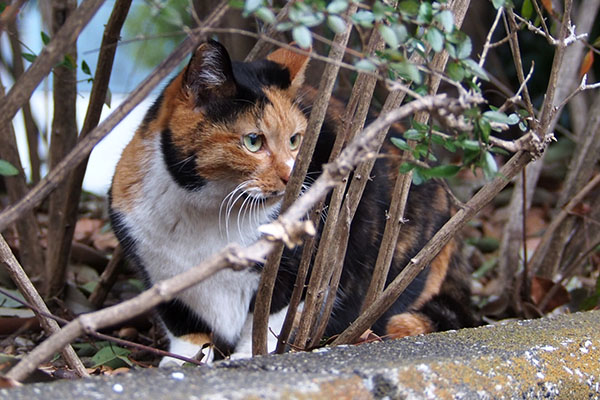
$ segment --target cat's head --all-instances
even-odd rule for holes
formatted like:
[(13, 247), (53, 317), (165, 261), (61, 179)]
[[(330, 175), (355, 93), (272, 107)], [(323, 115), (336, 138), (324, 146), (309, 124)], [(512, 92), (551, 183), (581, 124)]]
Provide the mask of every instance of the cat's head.
[(170, 173), (179, 184), (189, 190), (200, 190), (207, 181), (220, 182), (224, 185), (239, 185), (246, 195), (256, 198), (275, 199), (282, 195), (294, 164), (307, 124), (307, 120), (296, 99), (297, 92), (304, 80), (304, 74), (309, 57), (282, 48), (270, 54), (266, 59), (250, 63), (232, 62), (225, 48), (217, 42), (210, 41), (202, 44), (195, 50), (188, 65), (177, 78), (172, 81), (163, 93), (160, 106), (149, 128), (162, 132), (162, 150)]

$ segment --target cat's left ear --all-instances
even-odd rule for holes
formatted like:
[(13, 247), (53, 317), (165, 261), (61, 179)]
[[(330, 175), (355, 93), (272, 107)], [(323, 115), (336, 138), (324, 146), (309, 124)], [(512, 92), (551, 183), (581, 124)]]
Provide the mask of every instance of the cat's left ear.
[(194, 95), (199, 102), (205, 102), (218, 97), (230, 97), (235, 95), (236, 91), (236, 84), (232, 69), (232, 63), (228, 53), (224, 46), (214, 40), (209, 40), (198, 47), (195, 51), (183, 75), (183, 89), (188, 93)]
[(290, 77), (290, 88), (294, 94), (304, 83), (305, 72), (310, 58), (308, 54), (302, 54), (286, 48), (279, 48), (267, 56), (267, 60), (277, 63), (285, 67), (289, 71)]

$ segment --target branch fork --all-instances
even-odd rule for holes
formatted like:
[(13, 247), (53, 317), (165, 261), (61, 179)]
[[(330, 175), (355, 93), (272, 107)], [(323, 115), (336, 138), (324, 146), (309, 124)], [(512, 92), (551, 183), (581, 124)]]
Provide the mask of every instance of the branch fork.
[(259, 230), (263, 235), (265, 239), (274, 242), (282, 241), (287, 247), (291, 249), (302, 244), (304, 235), (314, 236), (316, 233), (315, 225), (309, 220), (288, 222), (280, 218), (272, 223), (260, 226)]

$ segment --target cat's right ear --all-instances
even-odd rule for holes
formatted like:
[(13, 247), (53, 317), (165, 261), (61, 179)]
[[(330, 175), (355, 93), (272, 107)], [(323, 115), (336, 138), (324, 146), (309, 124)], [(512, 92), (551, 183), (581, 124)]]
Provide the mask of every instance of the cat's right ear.
[(230, 97), (235, 95), (236, 91), (236, 86), (232, 68), (232, 63), (228, 53), (224, 46), (215, 41), (211, 40), (200, 45), (195, 51), (183, 75), (182, 89), (195, 97), (197, 101), (201, 102), (209, 100), (216, 97)]
[[(300, 53), (286, 48), (279, 48), (267, 56), (267, 60), (278, 63), (287, 69), (290, 75), (290, 88), (294, 94), (302, 85), (304, 82), (305, 72), (310, 59), (309, 55)], [(295, 43), (291, 43), (291, 46), (296, 47)]]

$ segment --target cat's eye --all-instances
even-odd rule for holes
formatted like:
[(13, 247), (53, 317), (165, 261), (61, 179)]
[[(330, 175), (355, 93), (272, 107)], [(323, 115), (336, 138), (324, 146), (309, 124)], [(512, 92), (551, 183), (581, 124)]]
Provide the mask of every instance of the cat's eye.
[(259, 151), (262, 147), (263, 143), (263, 136), (255, 133), (251, 133), (246, 135), (243, 138), (243, 143), (246, 148), (251, 152), (255, 152)]
[(295, 150), (299, 147), (301, 140), (301, 135), (298, 133), (297, 133), (290, 137), (290, 146), (291, 150)]

